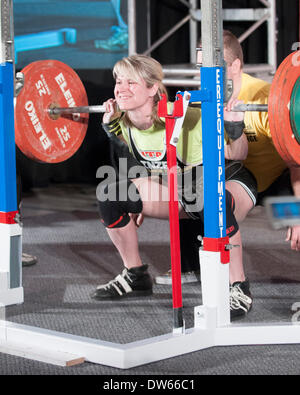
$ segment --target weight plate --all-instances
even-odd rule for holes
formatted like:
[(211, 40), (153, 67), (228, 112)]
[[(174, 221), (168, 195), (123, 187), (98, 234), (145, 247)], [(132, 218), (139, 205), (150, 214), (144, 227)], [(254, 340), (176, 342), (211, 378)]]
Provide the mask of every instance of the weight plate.
[(294, 87), (300, 75), (300, 63), (296, 60), (299, 55), (299, 51), (295, 53), (291, 53), (280, 65), (274, 77), (272, 84), (268, 101), (268, 109), (270, 129), (273, 141), (276, 148), (281, 157), (289, 164), (300, 164), (300, 146), (296, 139), (292, 129), (290, 116), (291, 98)]
[(25, 82), (23, 87), (16, 99), (15, 106), (15, 132), (16, 144), (25, 155), (34, 160), (49, 163), (56, 163), (64, 161), (68, 159), (77, 152), (85, 137), (88, 125), (89, 113), (79, 114), (62, 115), (58, 117), (50, 117), (48, 109), (52, 107), (65, 107), (88, 106), (88, 101), (85, 89), (79, 77), (74, 70), (62, 62), (55, 60), (43, 60), (31, 63), (22, 70)]
[(297, 142), (300, 144), (300, 76), (297, 80), (292, 92), (290, 107), (290, 117), (292, 129)]

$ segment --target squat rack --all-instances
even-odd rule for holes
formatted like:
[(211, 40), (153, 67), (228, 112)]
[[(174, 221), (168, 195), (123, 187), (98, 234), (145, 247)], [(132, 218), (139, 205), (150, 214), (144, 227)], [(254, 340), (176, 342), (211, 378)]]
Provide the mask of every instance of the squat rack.
[[(206, 126), (203, 130), (204, 148), (203, 152), (204, 170), (208, 175), (204, 184), (204, 197), (210, 204), (204, 203), (204, 219), (209, 218), (205, 231), (205, 241), (200, 253), (203, 304), (194, 308), (194, 327), (147, 339), (126, 344), (117, 344), (90, 338), (10, 322), (5, 319), (5, 313), (0, 319), (0, 352), (64, 366), (85, 361), (126, 369), (157, 361), (216, 346), (272, 344), (300, 344), (300, 327), (292, 323), (262, 324), (231, 324), (229, 305), (229, 270), (227, 245), (228, 241), (224, 234), (223, 223), (226, 223), (224, 205), (219, 203), (224, 197), (224, 146), (223, 112), (223, 79), (222, 0), (201, 0), (203, 19), (202, 29), (204, 62), (201, 71), (201, 91), (192, 91), (190, 101), (202, 101), (202, 121)], [(8, 51), (2, 51), (0, 61), (0, 120), (5, 120), (5, 124), (0, 123), (0, 170), (4, 187), (0, 187), (0, 220), (1, 230), (0, 247), (1, 251), (0, 272), (0, 289), (6, 286), (20, 291), (18, 301), (8, 293), (7, 299), (0, 292), (0, 307), (23, 302), (23, 296), (21, 282), (21, 231), (14, 215), (17, 209), (14, 152), (13, 107), (13, 86), (14, 72)], [(3, 15), (7, 24), (12, 0), (4, 0), (6, 7), (1, 8), (1, 30), (3, 26)], [(9, 48), (10, 43), (1, 39), (1, 45)], [(13, 269), (6, 261), (17, 264)], [(15, 276), (18, 281), (11, 283)], [(17, 243), (11, 242), (15, 236)], [(18, 267), (20, 274), (16, 273)]]

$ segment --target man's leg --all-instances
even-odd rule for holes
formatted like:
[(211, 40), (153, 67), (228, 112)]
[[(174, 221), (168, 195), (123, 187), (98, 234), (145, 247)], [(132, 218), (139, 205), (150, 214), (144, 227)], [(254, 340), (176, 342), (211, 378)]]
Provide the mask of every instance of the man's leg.
[(249, 191), (246, 190), (243, 186), (243, 185), (233, 180), (231, 181), (226, 181), (226, 189), (231, 193), (234, 198), (235, 202), (235, 210), (234, 212), (237, 222), (240, 223), (244, 220), (247, 215), (253, 208), (255, 204), (255, 203), (249, 194)]
[[(245, 275), (243, 261), (243, 254), (241, 234), (239, 230), (236, 234), (229, 239), (230, 244), (234, 245), (230, 252), (230, 266), (229, 270), (230, 282), (230, 312), (232, 320), (245, 316), (249, 312), (252, 307), (253, 299), (251, 294), (249, 281)], [(234, 215), (239, 223), (243, 221), (248, 213), (255, 205), (255, 200), (253, 201), (254, 196), (244, 185), (234, 181), (226, 181), (226, 189), (230, 191), (235, 201), (235, 206)], [(255, 192), (253, 188), (253, 193)]]
[(230, 280), (230, 284), (232, 284), (238, 281), (242, 282), (245, 281), (245, 276), (243, 268), (242, 244), (242, 243), (240, 230), (236, 234), (229, 239), (229, 243), (234, 246), (230, 251), (230, 268), (229, 272)]

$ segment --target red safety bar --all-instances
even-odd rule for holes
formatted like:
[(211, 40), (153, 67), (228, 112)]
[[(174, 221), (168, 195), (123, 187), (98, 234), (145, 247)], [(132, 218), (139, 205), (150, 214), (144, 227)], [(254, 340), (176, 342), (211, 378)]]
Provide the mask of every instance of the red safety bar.
[(170, 247), (171, 257), (172, 279), (173, 309), (177, 309), (182, 308), (182, 298), (181, 275), (180, 243), (179, 223), (178, 202), (177, 177), (177, 161), (176, 146), (170, 144), (171, 139), (175, 125), (176, 119), (183, 116), (183, 98), (179, 93), (173, 105), (173, 110), (172, 114), (169, 114), (167, 100), (165, 95), (162, 95), (162, 99), (158, 104), (158, 116), (165, 118), (167, 154), (168, 180), (169, 198), (169, 211), (170, 233)]

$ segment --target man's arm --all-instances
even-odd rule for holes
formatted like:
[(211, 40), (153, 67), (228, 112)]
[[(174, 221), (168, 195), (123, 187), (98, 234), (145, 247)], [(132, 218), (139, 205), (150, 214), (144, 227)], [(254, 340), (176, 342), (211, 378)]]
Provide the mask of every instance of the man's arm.
[(248, 152), (248, 143), (247, 138), (243, 131), (245, 127), (244, 122), (244, 112), (235, 112), (231, 111), (235, 106), (243, 103), (240, 101), (235, 99), (231, 99), (224, 108), (224, 127), (228, 140), (224, 151), (226, 159), (233, 160), (245, 160), (247, 156)]
[(245, 160), (247, 156), (248, 152), (248, 143), (246, 135), (243, 132), (242, 134), (238, 139), (234, 140), (229, 139), (229, 143), (225, 145), (224, 150), (225, 158), (231, 160)]

